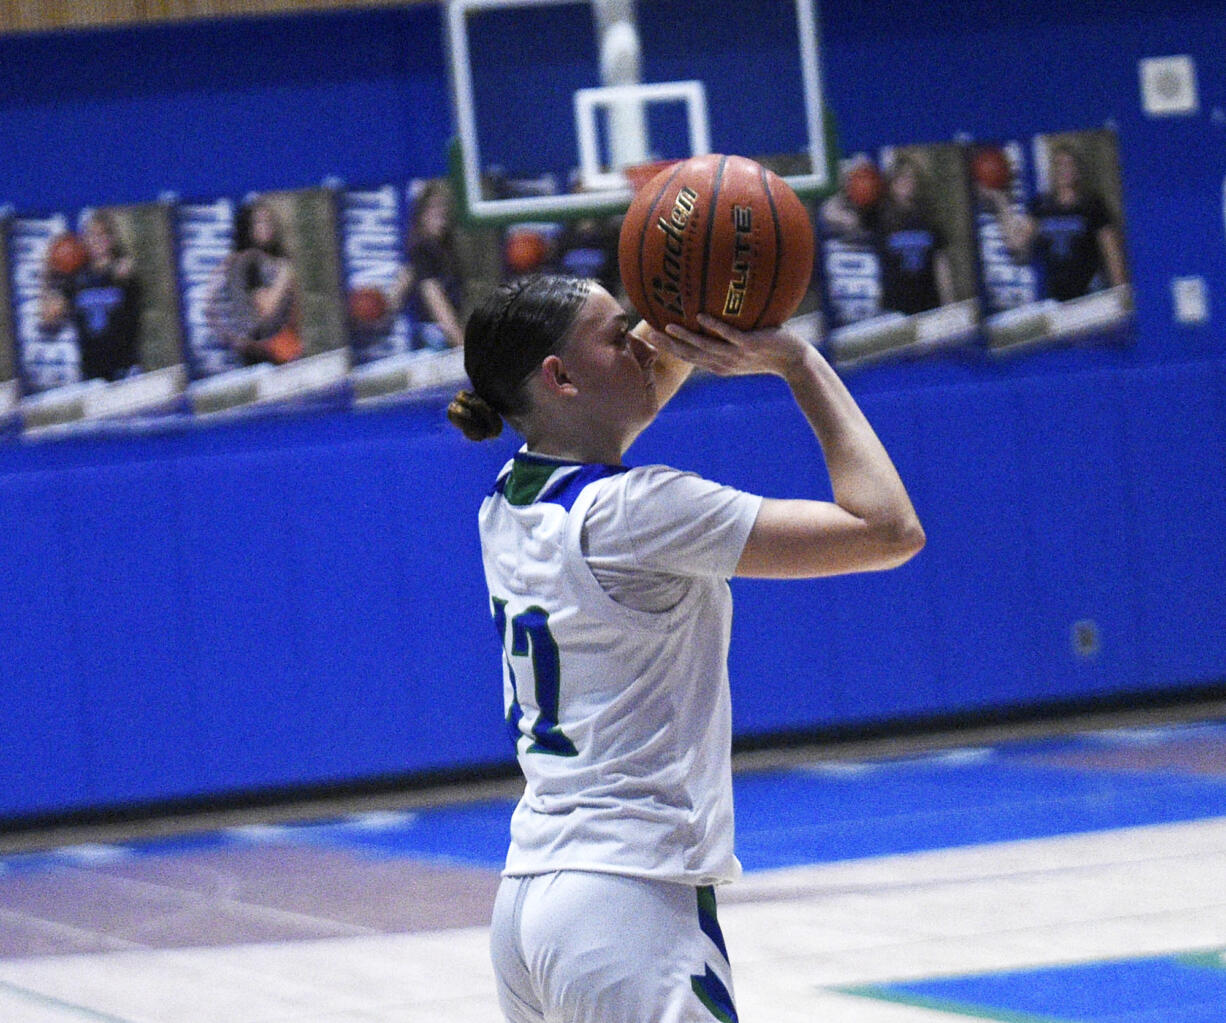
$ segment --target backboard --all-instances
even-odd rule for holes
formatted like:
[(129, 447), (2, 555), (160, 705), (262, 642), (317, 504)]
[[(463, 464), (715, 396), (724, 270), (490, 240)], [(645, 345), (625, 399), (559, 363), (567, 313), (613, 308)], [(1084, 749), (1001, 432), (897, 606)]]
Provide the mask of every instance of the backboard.
[(757, 159), (781, 174), (802, 197), (826, 193), (834, 179), (832, 134), (823, 100), (816, 0), (610, 0), (448, 0), (446, 19), (458, 137), (452, 152), (452, 169), (465, 218), (480, 223), (565, 219), (624, 211), (634, 193), (623, 168), (710, 152), (735, 153)]

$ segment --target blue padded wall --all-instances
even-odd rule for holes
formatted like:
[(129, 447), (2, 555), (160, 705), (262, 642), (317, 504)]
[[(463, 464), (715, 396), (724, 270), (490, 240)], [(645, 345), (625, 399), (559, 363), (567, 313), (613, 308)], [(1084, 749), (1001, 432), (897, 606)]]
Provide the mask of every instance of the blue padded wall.
[[(1226, 170), (1226, 80), (1216, 47), (1226, 31), (1221, 5), (1170, 0), (1143, 9), (1096, 0), (995, 3), (968, 25), (961, 3), (824, 0), (824, 75), (846, 150), (969, 136), (1012, 137), (1114, 124), (1119, 132), (1130, 260), (1136, 276), (1139, 330), (1131, 347), (1055, 351), (994, 364), (949, 358), (858, 373), (850, 381), (911, 486), (930, 538), (923, 555), (897, 572), (791, 584), (737, 580), (732, 664), (737, 735), (867, 727), (1125, 696), (1162, 697), (1226, 679), (1226, 347), (1219, 321), (1226, 308), (1222, 183)], [(471, 446), (445, 425), (439, 400), (412, 407), (253, 420), (159, 434), (0, 445), (0, 647), (4, 652), (0, 819), (506, 765), (497, 650), (480, 575), (474, 510), (514, 441)], [(22, 209), (147, 200), (168, 189), (188, 197), (311, 184), (331, 176), (360, 183), (440, 174), (451, 124), (437, 7), (404, 8), (0, 39), (0, 200)], [(810, 433), (777, 380), (736, 380), (688, 387), (630, 453), (632, 461), (667, 461), (772, 496), (829, 492)], [(1146, 119), (1137, 98), (1137, 58), (1177, 52), (1198, 59), (1203, 111), (1185, 119)], [(1172, 321), (1170, 277), (1203, 275), (1213, 316), (1197, 326)], [(1100, 646), (1086, 657), (1071, 642), (1075, 622), (1094, 622)]]

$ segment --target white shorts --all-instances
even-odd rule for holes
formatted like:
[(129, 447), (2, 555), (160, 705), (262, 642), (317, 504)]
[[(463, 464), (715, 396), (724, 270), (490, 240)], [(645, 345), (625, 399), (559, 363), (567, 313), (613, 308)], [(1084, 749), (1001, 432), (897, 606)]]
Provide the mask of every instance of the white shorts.
[(497, 893), (491, 928), (491, 951), (501, 1007), (508, 1023), (736, 1023), (729, 963), (716, 915), (714, 889), (618, 875), (576, 871), (504, 878)]

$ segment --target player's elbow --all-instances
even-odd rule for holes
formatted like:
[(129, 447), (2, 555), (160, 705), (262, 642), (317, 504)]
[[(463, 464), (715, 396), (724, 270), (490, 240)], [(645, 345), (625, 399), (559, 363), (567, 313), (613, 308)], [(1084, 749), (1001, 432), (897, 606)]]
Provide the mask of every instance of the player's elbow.
[(922, 550), (926, 544), (926, 534), (917, 516), (913, 515), (883, 523), (876, 532), (876, 543), (878, 551), (878, 562), (877, 567), (884, 570), (900, 566), (910, 560)]

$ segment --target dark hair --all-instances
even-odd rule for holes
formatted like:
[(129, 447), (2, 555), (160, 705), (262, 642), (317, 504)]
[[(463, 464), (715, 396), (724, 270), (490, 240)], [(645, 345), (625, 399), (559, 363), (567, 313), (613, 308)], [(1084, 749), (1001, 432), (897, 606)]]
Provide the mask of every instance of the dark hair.
[(119, 259), (127, 255), (119, 227), (118, 219), (113, 212), (105, 209), (94, 209), (89, 212), (82, 224), (82, 230), (95, 223), (102, 227), (106, 234), (110, 243), (109, 254), (112, 259)]
[[(434, 179), (425, 183), (414, 199), (406, 241), (410, 247), (419, 242), (425, 237), (422, 231), (422, 222), (431, 203), (437, 199), (442, 199), (451, 207), (454, 202), (453, 194), (446, 179)], [(445, 247), (450, 247), (454, 244), (455, 224), (454, 216), (448, 215), (443, 232), (437, 241)]]
[(537, 274), (503, 284), (476, 306), (465, 327), (464, 362), (473, 389), (459, 392), (448, 408), (448, 418), (472, 441), (497, 437), (501, 431), (503, 417), (513, 418), (528, 409), (523, 384), (549, 354), (558, 351), (592, 290), (593, 281), (568, 276)]
[[(241, 204), (236, 212), (234, 224), (234, 247), (236, 251), (259, 248), (268, 255), (278, 257), (285, 255), (283, 239), (283, 225), (274, 208), (265, 200), (257, 197)], [(253, 222), (256, 211), (262, 208), (268, 213), (274, 223), (274, 233), (272, 239), (264, 245), (257, 245), (252, 235)]]

